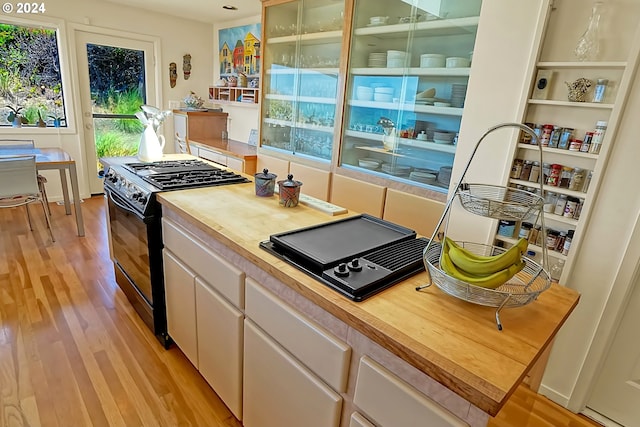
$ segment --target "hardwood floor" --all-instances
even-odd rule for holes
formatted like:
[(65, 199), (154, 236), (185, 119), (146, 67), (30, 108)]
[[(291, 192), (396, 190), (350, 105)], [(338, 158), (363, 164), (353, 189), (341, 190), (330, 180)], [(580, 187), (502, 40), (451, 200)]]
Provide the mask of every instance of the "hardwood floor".
[[(166, 351), (138, 317), (114, 281), (112, 265), (109, 258), (103, 197), (96, 196), (82, 203), (87, 237), (77, 238), (74, 217), (65, 215), (63, 206), (51, 204), (55, 244), (49, 240), (41, 210), (31, 208), (34, 231), (29, 231), (24, 209), (0, 209), (0, 425), (9, 427), (28, 426), (179, 426), (236, 427), (241, 426), (176, 346)], [(599, 425), (569, 412), (522, 386), (489, 426), (495, 427), (590, 427)]]

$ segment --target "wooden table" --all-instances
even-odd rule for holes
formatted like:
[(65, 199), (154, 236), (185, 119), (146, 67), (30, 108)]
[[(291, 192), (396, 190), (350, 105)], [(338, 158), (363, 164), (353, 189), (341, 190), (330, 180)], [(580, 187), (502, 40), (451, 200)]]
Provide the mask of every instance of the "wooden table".
[(35, 155), (37, 170), (59, 170), (60, 177), (63, 193), (65, 212), (69, 216), (71, 213), (69, 190), (65, 171), (68, 170), (71, 183), (71, 187), (76, 218), (78, 236), (84, 236), (84, 224), (81, 210), (78, 180), (75, 160), (65, 151), (59, 148), (44, 148), (26, 149), (6, 148), (0, 147), (0, 156), (31, 155)]

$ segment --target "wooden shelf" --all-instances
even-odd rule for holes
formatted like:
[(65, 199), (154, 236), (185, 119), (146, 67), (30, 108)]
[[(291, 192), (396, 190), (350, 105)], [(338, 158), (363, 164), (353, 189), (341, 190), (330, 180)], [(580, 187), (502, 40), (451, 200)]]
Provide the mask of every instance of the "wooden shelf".
[(551, 100), (533, 99), (529, 99), (528, 102), (530, 104), (545, 105), (554, 106), (569, 107), (582, 108), (605, 109), (613, 109), (614, 105), (612, 104), (599, 103), (587, 102), (575, 102), (567, 101)]
[(217, 102), (238, 105), (256, 106), (259, 102), (259, 88), (228, 87), (209, 87), (209, 99)]

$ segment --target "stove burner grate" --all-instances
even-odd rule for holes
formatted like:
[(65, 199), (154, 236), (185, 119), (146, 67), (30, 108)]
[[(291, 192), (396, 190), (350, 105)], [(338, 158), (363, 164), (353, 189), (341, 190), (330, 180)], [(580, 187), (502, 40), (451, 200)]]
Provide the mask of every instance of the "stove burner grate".
[(214, 170), (198, 171), (200, 170), (189, 171), (158, 173), (143, 177), (144, 180), (162, 190), (167, 190), (205, 186), (213, 186), (249, 182), (249, 180), (235, 173), (223, 170), (216, 169)]

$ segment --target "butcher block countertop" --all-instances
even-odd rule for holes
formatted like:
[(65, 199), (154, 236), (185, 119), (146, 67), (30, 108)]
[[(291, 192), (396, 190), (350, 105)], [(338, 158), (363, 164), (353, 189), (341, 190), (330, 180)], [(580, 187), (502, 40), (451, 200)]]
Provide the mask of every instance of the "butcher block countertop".
[(239, 185), (203, 188), (160, 193), (158, 197), (164, 208), (172, 210), (205, 233), (241, 255), (321, 307), (491, 415), (496, 414), (547, 347), (578, 302), (578, 292), (554, 284), (535, 301), (523, 307), (504, 309), (500, 314), (504, 330), (498, 331), (495, 321), (495, 309), (468, 303), (445, 294), (434, 285), (419, 292), (414, 288), (427, 282), (428, 273), (422, 272), (362, 302), (353, 302), (260, 248), (258, 244), (272, 234), (336, 220), (355, 213), (331, 216), (301, 204), (292, 209), (279, 206), (277, 195), (269, 198), (255, 197), (253, 182)]

